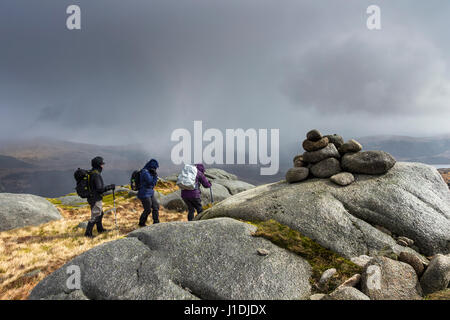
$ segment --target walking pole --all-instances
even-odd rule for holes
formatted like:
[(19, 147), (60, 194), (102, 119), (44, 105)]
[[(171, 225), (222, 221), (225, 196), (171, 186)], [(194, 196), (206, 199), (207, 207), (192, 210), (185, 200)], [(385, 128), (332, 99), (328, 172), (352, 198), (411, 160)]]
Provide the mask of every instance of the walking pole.
[(211, 199), (211, 203), (212, 205), (214, 201), (213, 198), (212, 187), (210, 187), (210, 195)]
[(115, 226), (116, 230), (118, 229), (117, 222), (116, 208), (115, 201), (115, 189), (113, 189), (113, 202), (115, 219)]

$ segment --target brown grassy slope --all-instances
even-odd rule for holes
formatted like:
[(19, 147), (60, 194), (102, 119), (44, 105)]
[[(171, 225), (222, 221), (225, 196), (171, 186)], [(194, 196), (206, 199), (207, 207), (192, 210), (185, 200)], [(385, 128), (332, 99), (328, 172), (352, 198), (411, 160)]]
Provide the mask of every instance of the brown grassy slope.
[[(86, 208), (58, 208), (64, 219), (37, 226), (16, 229), (0, 233), (0, 299), (26, 299), (33, 287), (46, 276), (80, 254), (100, 244), (121, 238), (137, 228), (138, 220), (143, 207), (138, 199), (121, 196), (116, 197), (118, 229), (115, 231), (114, 214), (107, 214), (104, 218), (104, 227), (113, 231), (97, 236), (93, 239), (84, 238), (84, 229), (77, 228), (78, 224), (90, 218), (90, 210)], [(161, 207), (160, 216), (160, 222), (181, 221), (186, 221), (187, 213), (170, 212)], [(157, 190), (164, 194), (176, 189), (175, 185), (159, 184)], [(104, 211), (112, 208), (111, 195), (104, 199)], [(147, 225), (152, 222), (150, 216)], [(93, 234), (96, 235), (96, 228)]]
[(450, 169), (439, 169), (440, 174), (441, 174), (444, 179), (445, 182), (448, 183), (450, 182)]

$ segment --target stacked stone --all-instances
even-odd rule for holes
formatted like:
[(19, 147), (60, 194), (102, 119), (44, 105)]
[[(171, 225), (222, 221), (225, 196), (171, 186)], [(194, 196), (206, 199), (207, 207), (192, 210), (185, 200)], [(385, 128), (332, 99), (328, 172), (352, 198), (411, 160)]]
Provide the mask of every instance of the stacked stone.
[(344, 186), (351, 184), (355, 181), (354, 173), (361, 174), (382, 174), (387, 172), (395, 163), (395, 159), (389, 154), (383, 151), (368, 151), (362, 152), (362, 145), (354, 139), (345, 142), (341, 136), (336, 134), (323, 136), (318, 130), (315, 129), (308, 132), (302, 146), (305, 151), (302, 155), (297, 155), (294, 159), (294, 167), (288, 170), (286, 177), (287, 182), (292, 183), (302, 181), (308, 178), (309, 176), (319, 178), (330, 178), (331, 181), (339, 185)]
[(340, 172), (341, 171), (340, 160), (340, 155), (335, 144), (329, 140), (340, 142), (339, 138), (334, 134), (334, 138), (327, 136), (324, 137), (318, 130), (312, 130), (307, 133), (307, 139), (303, 141), (302, 145), (306, 152), (304, 152), (303, 157), (304, 161), (308, 163), (309, 168), (312, 175), (317, 178), (328, 178)]

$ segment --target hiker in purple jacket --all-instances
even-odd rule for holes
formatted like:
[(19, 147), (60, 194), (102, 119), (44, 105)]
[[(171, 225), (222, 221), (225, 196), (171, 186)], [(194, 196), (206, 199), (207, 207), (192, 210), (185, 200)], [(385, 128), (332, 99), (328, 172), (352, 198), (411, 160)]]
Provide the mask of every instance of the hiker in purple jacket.
[(194, 218), (195, 209), (197, 212), (198, 215), (203, 211), (202, 207), (201, 198), (200, 184), (206, 188), (210, 188), (211, 184), (205, 176), (204, 174), (205, 170), (203, 164), (196, 164), (197, 171), (196, 182), (196, 188), (193, 190), (181, 190), (181, 196), (188, 208), (188, 221), (192, 221)]

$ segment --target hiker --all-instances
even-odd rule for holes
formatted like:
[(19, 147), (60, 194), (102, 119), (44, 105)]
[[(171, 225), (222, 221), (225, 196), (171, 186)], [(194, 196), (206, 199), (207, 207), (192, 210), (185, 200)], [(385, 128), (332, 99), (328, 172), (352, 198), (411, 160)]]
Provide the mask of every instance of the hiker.
[(157, 160), (151, 159), (140, 172), (140, 186), (137, 197), (141, 200), (144, 210), (141, 215), (139, 221), (139, 226), (143, 227), (146, 226), (147, 218), (151, 211), (154, 224), (159, 223), (159, 204), (154, 194), (154, 188), (157, 184), (158, 178), (156, 170), (159, 166)]
[(96, 225), (99, 234), (108, 230), (104, 229), (102, 224), (103, 214), (103, 206), (102, 202), (103, 198), (103, 193), (115, 189), (115, 185), (113, 184), (105, 186), (101, 174), (104, 165), (104, 161), (102, 157), (96, 157), (91, 160), (92, 169), (89, 182), (90, 193), (87, 199), (91, 209), (91, 218), (88, 223), (85, 234), (85, 236), (89, 237), (93, 237), (92, 232), (94, 225)]
[(181, 190), (181, 196), (183, 200), (186, 204), (188, 208), (188, 221), (192, 221), (194, 218), (194, 214), (196, 210), (198, 215), (203, 211), (201, 199), (200, 183), (206, 188), (211, 188), (211, 184), (204, 174), (205, 170), (203, 164), (196, 164), (195, 166), (197, 169), (197, 174), (195, 182), (196, 182), (196, 186), (194, 190)]

